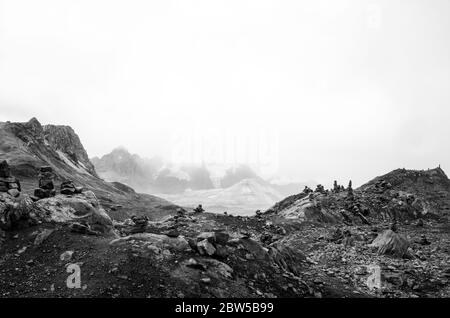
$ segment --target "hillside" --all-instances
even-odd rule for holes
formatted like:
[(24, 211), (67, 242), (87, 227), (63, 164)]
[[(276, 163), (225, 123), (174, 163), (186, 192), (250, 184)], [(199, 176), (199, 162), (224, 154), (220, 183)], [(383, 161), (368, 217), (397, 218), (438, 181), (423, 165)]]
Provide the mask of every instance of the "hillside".
[[(175, 211), (177, 207), (163, 199), (147, 194), (130, 193), (122, 190), (113, 183), (106, 182), (98, 177), (93, 164), (89, 161), (88, 156), (79, 138), (73, 130), (67, 126), (41, 125), (37, 119), (33, 118), (27, 123), (0, 123), (0, 161), (5, 160), (9, 163), (13, 175), (20, 179), (23, 192), (31, 195), (38, 184), (38, 169), (42, 166), (49, 166), (53, 168), (57, 189), (63, 180), (70, 179), (76, 184), (81, 185), (87, 189), (92, 190), (106, 207), (114, 207), (107, 211), (117, 219), (123, 219), (132, 214), (147, 214), (153, 216), (165, 215), (171, 211)], [(121, 205), (120, 209), (114, 208)]]

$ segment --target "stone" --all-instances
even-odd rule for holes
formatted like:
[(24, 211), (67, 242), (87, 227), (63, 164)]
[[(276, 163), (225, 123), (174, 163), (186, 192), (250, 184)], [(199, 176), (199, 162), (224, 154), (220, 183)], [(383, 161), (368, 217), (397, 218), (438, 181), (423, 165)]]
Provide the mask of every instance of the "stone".
[(166, 231), (163, 234), (167, 235), (169, 237), (178, 237), (180, 234), (178, 230), (176, 229), (170, 229)]
[(46, 179), (43, 178), (39, 179), (39, 188), (47, 190), (51, 190), (54, 189), (54, 185), (52, 180), (50, 179)]
[(83, 192), (84, 188), (82, 187), (75, 187), (75, 193), (77, 194), (81, 194)]
[(391, 230), (387, 230), (380, 235), (368, 246), (378, 248), (378, 254), (380, 255), (384, 254), (391, 255), (395, 257), (404, 257), (409, 256), (408, 247), (409, 249), (409, 243), (407, 239), (403, 236)]
[(60, 255), (60, 260), (63, 261), (67, 261), (71, 260), (72, 257), (74, 253), (74, 251), (66, 251)]
[(4, 160), (0, 162), (0, 177), (5, 178), (7, 178), (11, 176), (11, 173), (10, 168), (6, 160)]
[(75, 194), (76, 190), (75, 192), (75, 189), (69, 188), (63, 188), (65, 189), (61, 189), (60, 192), (62, 194), (67, 195), (71, 195)]
[(186, 266), (189, 267), (196, 269), (203, 270), (203, 271), (206, 270), (206, 269), (205, 265), (200, 263), (196, 260), (192, 258), (191, 258), (187, 261)]
[(39, 188), (38, 188), (34, 190), (34, 196), (40, 199), (49, 198), (55, 196), (56, 192), (53, 188), (53, 190), (47, 190)]
[(16, 189), (10, 189), (9, 191), (8, 189), (8, 194), (14, 197), (18, 197), (20, 195), (20, 191)]
[(230, 238), (230, 235), (228, 233), (221, 231), (216, 231), (214, 232), (215, 236), (215, 241), (217, 244), (226, 245)]
[(216, 236), (214, 232), (203, 232), (197, 236), (197, 241), (207, 240), (209, 242), (213, 244), (216, 242)]
[(34, 245), (36, 245), (37, 246), (42, 244), (54, 231), (55, 230), (49, 229), (45, 229), (37, 235), (34, 241)]
[(113, 223), (111, 219), (100, 205), (94, 194), (90, 191), (87, 191), (81, 195), (74, 197), (69, 197), (61, 195), (54, 197), (41, 199), (34, 204), (35, 213), (39, 220), (45, 222), (68, 223), (75, 222), (88, 224), (91, 230), (95, 232), (108, 233), (112, 231), (113, 227)]
[(203, 240), (197, 243), (197, 247), (200, 254), (203, 255), (207, 255), (211, 256), (215, 254), (216, 250), (216, 248), (206, 239)]
[(41, 166), (39, 170), (41, 174), (42, 173), (53, 173), (53, 170), (51, 166)]

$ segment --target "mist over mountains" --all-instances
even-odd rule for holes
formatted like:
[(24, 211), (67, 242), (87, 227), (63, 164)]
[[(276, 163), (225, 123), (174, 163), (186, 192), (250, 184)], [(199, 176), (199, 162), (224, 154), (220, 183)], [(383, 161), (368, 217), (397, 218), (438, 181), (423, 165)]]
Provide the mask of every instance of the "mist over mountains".
[(145, 158), (135, 154), (131, 154), (125, 147), (121, 146), (113, 150), (104, 156), (91, 158), (91, 161), (100, 177), (108, 181), (116, 181), (124, 183), (134, 188), (139, 191), (168, 194), (179, 194), (185, 191), (206, 190), (231, 187), (246, 179), (251, 179), (270, 187), (284, 195), (289, 195), (301, 191), (305, 185), (314, 186), (316, 183), (312, 181), (304, 183), (290, 182), (281, 182), (274, 180), (265, 180), (252, 170), (249, 166), (242, 164), (233, 166), (223, 171), (216, 171), (213, 167), (209, 167), (205, 164), (197, 165), (177, 165), (160, 157)]
[(315, 182), (303, 183), (281, 183), (274, 180), (265, 180), (256, 173), (248, 166), (243, 164), (230, 167), (224, 171), (218, 171), (204, 164), (198, 165), (176, 165), (160, 157), (144, 158), (136, 154), (132, 154), (124, 147), (119, 147), (100, 158), (96, 157), (91, 159), (99, 176), (110, 182), (116, 181), (126, 184), (140, 192), (155, 194), (179, 205), (191, 208), (201, 203), (209, 211), (219, 213), (226, 211), (243, 214), (253, 214), (256, 210), (266, 209), (284, 197), (300, 192), (306, 185), (315, 187)]

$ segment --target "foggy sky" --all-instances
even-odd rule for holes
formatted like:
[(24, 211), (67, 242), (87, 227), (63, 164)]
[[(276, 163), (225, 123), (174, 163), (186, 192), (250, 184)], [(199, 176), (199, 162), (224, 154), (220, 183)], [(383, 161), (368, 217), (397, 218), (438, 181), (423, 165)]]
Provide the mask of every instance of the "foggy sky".
[[(199, 161), (230, 159), (237, 148), (251, 149), (258, 142), (257, 152), (270, 167), (268, 174), (291, 180), (314, 180), (328, 184), (337, 179), (344, 183), (351, 178), (356, 185), (396, 168), (427, 169), (441, 164), (444, 169), (450, 169), (450, 150), (448, 142), (450, 134), (450, 2), (446, 0), (336, 1), (276, 1), (254, 0), (198, 1), (0, 0), (0, 121), (26, 121), (35, 115), (42, 123), (67, 124), (75, 129), (91, 157), (102, 155), (121, 145), (143, 156), (161, 155), (172, 158), (175, 148), (197, 153), (189, 158)], [(213, 156), (218, 146), (226, 153)], [(244, 155), (239, 161), (253, 161)], [(191, 150), (201, 145), (203, 151)], [(267, 148), (269, 155), (260, 154)]]

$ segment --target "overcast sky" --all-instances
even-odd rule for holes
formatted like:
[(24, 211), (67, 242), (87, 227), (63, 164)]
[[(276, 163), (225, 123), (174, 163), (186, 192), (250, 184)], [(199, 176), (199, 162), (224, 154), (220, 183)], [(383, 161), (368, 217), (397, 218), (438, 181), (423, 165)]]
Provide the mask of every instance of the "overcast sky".
[[(356, 184), (399, 167), (423, 169), (440, 165), (450, 171), (450, 0), (326, 1), (206, 0), (202, 1), (22, 0), (0, 0), (0, 121), (25, 121), (35, 116), (43, 123), (65, 124), (74, 127), (90, 156), (102, 155), (121, 145), (143, 156), (163, 155), (172, 159), (219, 162), (239, 161), (259, 163), (266, 174), (294, 180), (315, 180), (325, 183), (352, 178)], [(248, 149), (251, 155), (236, 155)]]

